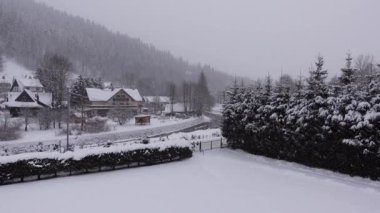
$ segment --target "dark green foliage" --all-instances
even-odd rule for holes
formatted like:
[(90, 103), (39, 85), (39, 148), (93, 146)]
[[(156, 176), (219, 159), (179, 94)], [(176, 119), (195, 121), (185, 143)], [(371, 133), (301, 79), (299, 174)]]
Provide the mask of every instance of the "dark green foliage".
[(210, 94), (206, 77), (203, 71), (202, 71), (199, 77), (198, 82), (196, 88), (195, 95), (196, 93), (195, 100), (195, 111), (200, 115), (210, 109), (213, 104), (213, 100), (211, 95)]
[(137, 165), (151, 165), (169, 161), (178, 160), (189, 158), (192, 156), (192, 151), (187, 147), (170, 147), (165, 149), (154, 148), (150, 149), (141, 149), (130, 151), (111, 153), (90, 155), (78, 160), (72, 158), (64, 160), (52, 159), (48, 158), (44, 159), (38, 159), (22, 160), (12, 163), (0, 164), (0, 184), (4, 184), (8, 181), (19, 179), (22, 181), (27, 177), (36, 176), (40, 179), (41, 175), (48, 175), (57, 176), (57, 173), (61, 172), (76, 173), (85, 173), (95, 169), (99, 170), (103, 167), (106, 167), (115, 169), (116, 166), (128, 166), (133, 163), (137, 163)]
[[(351, 175), (366, 177), (376, 180), (380, 179), (380, 94), (373, 91), (380, 81), (375, 75), (371, 81), (373, 85), (369, 91), (366, 87), (356, 88), (354, 79), (345, 71), (351, 69), (349, 63), (346, 69), (342, 69), (344, 82), (342, 81), (343, 89), (333, 92), (334, 88), (329, 88), (324, 82), (327, 72), (322, 70), (323, 58), (319, 57), (316, 70), (311, 72), (306, 91), (303, 90), (302, 81), (298, 81), (294, 93), (290, 93), (279, 84), (275, 89), (269, 88), (270, 82), (268, 77), (264, 89), (257, 90), (245, 88), (238, 88), (235, 84), (230, 93), (229, 100), (224, 107), (222, 133), (228, 140), (230, 147), (240, 148), (248, 152), (273, 158), (295, 162), (314, 167), (323, 168)], [(356, 90), (347, 89), (348, 85)]]

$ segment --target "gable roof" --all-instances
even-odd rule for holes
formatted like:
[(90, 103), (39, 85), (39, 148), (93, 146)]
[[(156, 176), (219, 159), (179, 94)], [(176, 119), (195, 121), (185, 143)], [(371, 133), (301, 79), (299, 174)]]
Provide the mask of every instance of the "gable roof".
[(40, 81), (39, 79), (36, 79), (29, 76), (28, 78), (27, 76), (24, 78), (15, 78), (13, 82), (14, 84), (15, 80), (18, 84), (20, 88), (31, 87), (38, 87), (42, 88), (43, 86)]
[[(31, 92), (27, 90), (23, 90), (18, 96), (15, 100), (17, 102), (35, 102), (35, 100), (33, 98), (33, 94), (31, 94)], [(22, 101), (19, 99), (24, 98), (24, 100)]]
[[(7, 107), (11, 107), (30, 108), (34, 108), (51, 107), (52, 101), (52, 94), (50, 93), (42, 93), (32, 92), (29, 90), (24, 90), (21, 92), (8, 92), (8, 101), (4, 103)], [(24, 94), (28, 95), (31, 99), (33, 101), (29, 102), (25, 102), (17, 101), (18, 98)]]
[(86, 88), (86, 90), (88, 97), (90, 101), (109, 101), (112, 97), (118, 93), (118, 92), (123, 91), (129, 95), (134, 101), (141, 102), (144, 100), (137, 89), (121, 88), (116, 89), (112, 90), (108, 89), (88, 88)]

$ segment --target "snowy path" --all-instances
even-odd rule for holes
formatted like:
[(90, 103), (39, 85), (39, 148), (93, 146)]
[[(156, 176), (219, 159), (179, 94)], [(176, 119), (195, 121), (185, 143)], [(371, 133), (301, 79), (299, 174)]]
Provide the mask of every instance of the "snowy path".
[(241, 152), (226, 150), (216, 150), (196, 155), (191, 159), (179, 162), (156, 166), (79, 176), (55, 179), (45, 181), (5, 186), (0, 187), (0, 212), (33, 212), (46, 213), (53, 212), (57, 213), (80, 212), (171, 212), (199, 213), (206, 212), (256, 212), (260, 213), (271, 212), (275, 213), (280, 212), (299, 213), (310, 212), (342, 212), (346, 213), (375, 212), (380, 208), (380, 183), (358, 178), (353, 178), (321, 170), (310, 169), (299, 165), (252, 156)]

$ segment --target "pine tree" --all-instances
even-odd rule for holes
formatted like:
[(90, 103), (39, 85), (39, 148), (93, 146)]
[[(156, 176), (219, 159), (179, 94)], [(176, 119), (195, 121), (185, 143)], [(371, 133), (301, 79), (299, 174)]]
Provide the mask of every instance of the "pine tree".
[(201, 114), (210, 109), (212, 104), (212, 96), (211, 96), (209, 91), (206, 77), (204, 73), (205, 72), (201, 72), (197, 85), (197, 90), (196, 88), (197, 93), (196, 106), (196, 112), (199, 114)]
[(304, 93), (303, 88), (304, 90), (304, 81), (302, 75), (300, 74), (298, 78), (298, 80), (296, 80), (295, 85), (295, 93), (297, 98), (299, 98), (303, 97)]
[(322, 56), (318, 56), (317, 61), (315, 64), (316, 65), (316, 69), (310, 71), (310, 76), (308, 80), (308, 98), (313, 98), (311, 97), (319, 96), (326, 97), (328, 94), (327, 87), (325, 83), (325, 79), (327, 78), (327, 70), (323, 70), (324, 60)]
[(266, 79), (264, 87), (264, 95), (268, 100), (270, 96), (271, 96), (273, 88), (272, 81), (272, 79), (270, 75), (269, 74), (266, 78)]
[(356, 69), (352, 68), (352, 61), (353, 59), (350, 54), (348, 54), (346, 60), (346, 67), (342, 69), (341, 68), (342, 74), (340, 78), (340, 82), (344, 85), (349, 85), (353, 83), (354, 83), (355, 79), (355, 73)]

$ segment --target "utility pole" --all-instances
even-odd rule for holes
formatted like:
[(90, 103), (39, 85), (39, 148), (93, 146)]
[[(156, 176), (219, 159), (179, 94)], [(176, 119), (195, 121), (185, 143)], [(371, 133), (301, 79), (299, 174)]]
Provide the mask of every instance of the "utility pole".
[(66, 151), (70, 150), (69, 149), (69, 131), (70, 115), (70, 107), (71, 109), (70, 102), (71, 95), (70, 90), (70, 88), (68, 87), (67, 91), (68, 95), (67, 104), (67, 130), (66, 129), (67, 134), (67, 138)]

